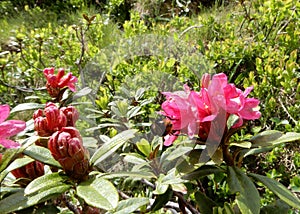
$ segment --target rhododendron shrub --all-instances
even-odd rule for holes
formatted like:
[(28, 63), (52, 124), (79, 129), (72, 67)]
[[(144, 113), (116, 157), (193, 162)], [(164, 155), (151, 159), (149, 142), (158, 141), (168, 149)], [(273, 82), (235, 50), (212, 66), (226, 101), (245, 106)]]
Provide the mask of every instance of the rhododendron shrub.
[[(178, 136), (179, 132), (186, 134), (191, 138), (197, 136), (203, 141), (205, 141), (210, 132), (216, 132), (210, 129), (222, 129), (220, 126), (226, 126), (222, 128), (226, 131), (227, 122), (225, 121), (218, 126), (212, 125), (218, 116), (219, 115), (224, 115), (227, 120), (231, 114), (237, 116), (237, 120), (231, 128), (237, 128), (242, 126), (245, 120), (252, 120), (259, 119), (261, 115), (259, 111), (259, 100), (254, 98), (246, 98), (254, 87), (248, 87), (243, 91), (239, 89), (233, 84), (228, 83), (227, 76), (223, 73), (214, 75), (211, 80), (209, 74), (204, 74), (202, 78), (202, 84), (199, 92), (191, 90), (187, 85), (184, 85), (184, 91), (168, 92), (163, 92), (167, 100), (162, 105), (162, 110), (164, 110), (160, 113), (168, 118), (172, 121), (174, 131), (171, 135), (176, 133), (175, 137), (166, 136), (164, 144), (167, 146), (171, 145)], [(224, 133), (220, 133), (220, 139)]]
[[(178, 213), (226, 213), (259, 214), (261, 210), (259, 190), (255, 187), (265, 185), (285, 203), (294, 208), (299, 208), (300, 201), (294, 196), (280, 183), (267, 177), (248, 172), (248, 168), (243, 166), (243, 161), (246, 156), (256, 153), (271, 145), (300, 139), (300, 135), (293, 133), (284, 134), (276, 131), (266, 131), (242, 141), (237, 141), (233, 135), (238, 133), (247, 125), (247, 121), (260, 119), (259, 99), (248, 97), (253, 87), (242, 90), (228, 82), (227, 76), (222, 73), (214, 75), (204, 74), (199, 90), (194, 90), (185, 84), (182, 91), (163, 92), (165, 99), (161, 105), (160, 117), (149, 127), (140, 116), (144, 113), (141, 103), (151, 103), (147, 100), (137, 100), (142, 96), (141, 91), (134, 99), (120, 100), (120, 96), (110, 103), (111, 111), (103, 112), (93, 109), (88, 109), (101, 116), (89, 115), (88, 119), (96, 117), (100, 125), (89, 129), (94, 131), (95, 136), (86, 138), (79, 131), (82, 126), (77, 108), (66, 101), (86, 95), (90, 90), (83, 89), (76, 94), (66, 93), (63, 99), (61, 95), (67, 88), (74, 92), (77, 79), (70, 73), (65, 75), (63, 68), (54, 75), (54, 68), (46, 68), (44, 73), (47, 80), (46, 87), (51, 100), (45, 102), (44, 106), (33, 113), (33, 128), (28, 127), (20, 144), (8, 139), (25, 129), (25, 121), (6, 120), (9, 114), (9, 107), (5, 105), (0, 106), (0, 144), (5, 147), (4, 153), (0, 155), (0, 181), (4, 181), (1, 186), (8, 187), (1, 195), (0, 206), (1, 213), (10, 213), (25, 209), (33, 213), (43, 212), (52, 213), (54, 207), (56, 212), (93, 213), (163, 213), (167, 210)], [(16, 180), (6, 177), (10, 171)], [(88, 149), (85, 145), (91, 145)]]

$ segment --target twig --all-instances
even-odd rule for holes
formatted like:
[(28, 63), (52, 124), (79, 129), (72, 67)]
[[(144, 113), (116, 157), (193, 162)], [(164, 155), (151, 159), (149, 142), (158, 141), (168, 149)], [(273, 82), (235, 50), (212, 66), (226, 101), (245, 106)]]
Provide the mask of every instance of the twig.
[(118, 191), (118, 192), (123, 199), (127, 199), (132, 198), (123, 192), (119, 190)]
[(202, 25), (194, 25), (192, 26), (191, 26), (185, 29), (184, 31), (180, 33), (179, 38), (180, 38), (186, 33), (191, 30), (195, 28), (201, 28), (204, 26)]
[(185, 200), (182, 194), (182, 193), (174, 191), (173, 190), (173, 194), (178, 197), (180, 201), (184, 204), (184, 206), (190, 210), (193, 214), (200, 214), (200, 212), (195, 209), (189, 202)]
[(75, 214), (80, 214), (82, 213), (80, 209), (74, 205), (75, 204), (70, 203), (65, 194), (64, 195), (63, 193), (62, 198), (63, 201), (70, 211), (71, 211)]
[(294, 124), (297, 125), (297, 121), (292, 117), (284, 105), (280, 97), (278, 97), (278, 100), (285, 113), (286, 113), (289, 119), (291, 119)]
[[(78, 29), (74, 29), (76, 30), (76, 36), (80, 43), (81, 47), (81, 52), (79, 58), (76, 62), (76, 64), (78, 67), (80, 75), (81, 83), (82, 81), (82, 86), (83, 88), (86, 87), (85, 79), (84, 79), (82, 66), (81, 66), (83, 59), (83, 58), (85, 54), (86, 47), (85, 42), (85, 33), (88, 31), (89, 27), (89, 23), (86, 28), (86, 29), (83, 30), (81, 26), (80, 29), (80, 31)], [(80, 34), (78, 33), (80, 32)]]
[(7, 83), (3, 82), (5, 81), (0, 80), (0, 84), (4, 85), (4, 86), (18, 90), (18, 91), (31, 93), (35, 91), (41, 91), (46, 90), (46, 87), (38, 88), (28, 88), (22, 87), (11, 85)]

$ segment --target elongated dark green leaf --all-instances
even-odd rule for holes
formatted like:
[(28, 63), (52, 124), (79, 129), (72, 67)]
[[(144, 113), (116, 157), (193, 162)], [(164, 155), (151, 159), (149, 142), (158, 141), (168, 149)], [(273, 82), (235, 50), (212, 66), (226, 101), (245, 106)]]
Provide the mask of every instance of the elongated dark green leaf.
[(160, 209), (172, 198), (173, 194), (173, 192), (171, 188), (168, 188), (168, 189), (164, 194), (160, 195), (157, 196), (152, 206), (151, 207), (151, 211), (156, 211)]
[(119, 148), (130, 139), (134, 137), (134, 134), (138, 131), (136, 130), (127, 130), (118, 134), (107, 142), (102, 145), (94, 154), (91, 158), (90, 161), (91, 164), (97, 164), (99, 163), (111, 155)]
[(235, 214), (234, 210), (232, 208), (229, 203), (226, 202), (224, 203), (223, 214)]
[(262, 207), (261, 212), (261, 214), (288, 214), (291, 207), (280, 199), (279, 199), (274, 202), (266, 206)]
[(300, 209), (300, 200), (296, 197), (283, 185), (279, 182), (268, 177), (252, 173), (249, 173), (249, 175), (257, 180), (262, 183), (275, 194), (283, 201), (289, 205), (295, 208)]
[(271, 146), (277, 145), (283, 143), (291, 142), (295, 141), (300, 140), (300, 133), (290, 132), (284, 134), (278, 131), (272, 130), (267, 130), (269, 131), (265, 131), (251, 138), (249, 141), (252, 142), (254, 147), (258, 147), (258, 146), (262, 147)]
[(45, 104), (31, 103), (24, 103), (20, 104), (13, 108), (10, 112), (11, 113), (12, 113), (23, 111), (30, 110), (41, 109), (39, 108), (43, 109), (45, 106)]
[(201, 192), (196, 192), (195, 195), (195, 199), (197, 204), (199, 208), (200, 213), (207, 214), (211, 214), (213, 211), (213, 207), (216, 207), (217, 205), (213, 200), (209, 198), (204, 194)]
[(24, 190), (20, 191), (19, 191), (5, 198), (0, 201), (0, 209), (2, 214), (10, 213), (15, 211), (23, 209), (31, 206), (31, 205), (27, 203), (28, 199), (25, 195), (24, 197)]
[(101, 176), (102, 178), (109, 179), (121, 177), (127, 177), (136, 178), (140, 178), (149, 179), (157, 177), (151, 172), (136, 171), (132, 171), (130, 172), (117, 172), (105, 174)]
[(196, 170), (192, 172), (182, 176), (183, 179), (187, 180), (191, 180), (198, 179), (205, 176), (212, 174), (223, 172), (225, 171), (222, 169), (212, 165), (205, 165), (203, 166), (202, 166)]
[(70, 185), (64, 184), (60, 184), (58, 183), (57, 185), (51, 188), (47, 189), (46, 189), (43, 191), (41, 191), (37, 194), (35, 194), (28, 196), (28, 202), (26, 203), (33, 205), (46, 201), (50, 199), (55, 198), (61, 194), (69, 190), (72, 186)]
[(149, 198), (145, 198), (141, 197), (142, 198), (131, 198), (126, 200), (120, 201), (117, 207), (113, 213), (116, 214), (124, 214), (131, 213), (135, 211), (139, 208), (143, 206), (148, 204), (149, 202)]
[(35, 194), (38, 192), (43, 191), (47, 189), (49, 189), (63, 183), (67, 178), (66, 176), (59, 174), (61, 173), (56, 172), (56, 173), (47, 174), (37, 178), (30, 183), (28, 185), (25, 189), (25, 193), (26, 195)]
[(258, 192), (254, 184), (250, 178), (240, 169), (236, 167), (230, 167), (229, 165), (228, 170), (228, 182), (229, 188), (231, 193), (237, 193), (236, 199), (237, 201), (238, 206), (243, 214), (259, 214), (260, 206), (260, 197)]
[(24, 150), (23, 153), (39, 161), (48, 165), (54, 166), (60, 168), (61, 168), (61, 166), (52, 156), (49, 150), (46, 148), (40, 146), (32, 145)]
[(82, 198), (88, 204), (95, 207), (107, 210), (111, 210), (116, 208), (117, 207), (119, 198), (118, 197), (118, 193), (116, 189), (111, 182), (108, 181), (102, 178), (95, 178), (97, 179), (93, 179), (80, 183), (77, 187), (77, 192), (78, 196)]
[(20, 158), (15, 160), (5, 169), (1, 172), (0, 177), (0, 183), (2, 182), (5, 177), (6, 177), (9, 172), (15, 169), (19, 168), (28, 164), (34, 161), (34, 159), (27, 157), (22, 157), (24, 158)]

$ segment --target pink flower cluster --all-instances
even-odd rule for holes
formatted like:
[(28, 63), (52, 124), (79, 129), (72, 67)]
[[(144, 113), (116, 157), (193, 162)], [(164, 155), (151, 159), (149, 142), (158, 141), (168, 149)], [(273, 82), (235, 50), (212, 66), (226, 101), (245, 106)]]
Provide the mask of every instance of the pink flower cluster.
[(77, 77), (73, 76), (72, 73), (69, 73), (65, 75), (65, 73), (64, 69), (60, 68), (55, 76), (54, 72), (54, 68), (45, 68), (43, 72), (47, 80), (46, 86), (47, 88), (47, 90), (50, 96), (56, 98), (59, 94), (62, 88), (68, 87), (70, 90), (74, 92), (75, 90), (75, 84), (78, 80)]
[[(227, 76), (223, 73), (214, 75), (211, 80), (210, 74), (204, 74), (202, 78), (202, 84), (199, 92), (193, 91), (186, 85), (184, 85), (184, 91), (170, 92), (166, 92), (162, 93), (166, 96), (166, 100), (162, 105), (163, 110), (161, 114), (165, 116), (171, 120), (173, 125), (173, 133), (169, 135), (165, 136), (165, 140), (164, 145), (169, 146), (175, 141), (179, 133), (186, 133), (191, 139), (196, 135), (202, 140), (206, 140), (207, 137), (210, 131), (217, 132), (217, 130), (210, 130), (213, 126), (217, 128), (215, 123), (212, 127), (212, 124), (220, 114), (225, 114), (226, 119), (232, 114), (238, 116), (238, 120), (232, 128), (237, 128), (243, 125), (243, 120), (252, 120), (260, 118), (261, 114), (258, 109), (259, 100), (254, 98), (246, 98), (253, 88), (253, 87), (246, 88), (244, 92), (238, 88), (233, 84), (228, 83)], [(225, 120), (224, 126), (226, 126), (226, 122)]]

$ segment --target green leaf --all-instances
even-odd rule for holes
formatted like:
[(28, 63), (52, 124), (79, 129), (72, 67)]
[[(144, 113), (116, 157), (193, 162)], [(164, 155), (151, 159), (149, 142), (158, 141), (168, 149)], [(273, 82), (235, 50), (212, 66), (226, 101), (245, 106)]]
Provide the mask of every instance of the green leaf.
[(139, 151), (143, 153), (146, 157), (149, 157), (149, 155), (151, 152), (151, 147), (149, 143), (146, 139), (141, 139), (141, 141), (137, 142), (136, 145)]
[(209, 176), (207, 175), (214, 174), (224, 172), (224, 170), (213, 165), (204, 165), (192, 172), (182, 176), (183, 179), (188, 180), (193, 180), (198, 179), (202, 177)]
[(227, 126), (228, 130), (238, 122), (239, 118), (240, 117), (234, 114), (232, 114), (228, 117), (227, 122)]
[(185, 154), (191, 151), (192, 150), (194, 149), (191, 147), (185, 147), (181, 146), (179, 147), (174, 150), (169, 154), (167, 155), (166, 160), (166, 161), (170, 161), (183, 156)]
[(243, 141), (239, 142), (234, 142), (230, 143), (230, 146), (234, 146), (242, 148), (251, 148), (252, 144), (251, 142), (246, 141)]
[(141, 198), (132, 198), (125, 200), (120, 201), (117, 207), (113, 213), (116, 214), (124, 214), (131, 213), (135, 211), (139, 208), (145, 205), (149, 204), (149, 199), (144, 197), (139, 197)]
[(25, 195), (24, 197), (24, 191), (22, 190), (9, 196), (5, 198), (0, 201), (0, 209), (2, 214), (11, 213), (18, 210), (22, 210), (23, 209), (31, 206), (31, 205), (27, 203), (28, 199)]
[(1, 172), (0, 177), (0, 183), (2, 182), (5, 177), (6, 177), (9, 172), (15, 169), (19, 168), (28, 164), (34, 161), (34, 159), (27, 157), (22, 157), (24, 158), (20, 158), (15, 160), (5, 169)]
[(54, 198), (71, 188), (71, 186), (69, 185), (64, 185), (54, 187), (31, 197), (25, 196), (24, 190), (22, 190), (9, 196), (5, 198), (0, 201), (0, 206), (1, 214), (3, 214), (10, 213), (15, 211), (24, 209), (37, 204), (44, 201)]
[(61, 168), (61, 165), (54, 159), (49, 150), (49, 149), (40, 146), (32, 145), (31, 146), (27, 148), (22, 152), (25, 154), (39, 161), (48, 165), (54, 166), (60, 168)]
[(272, 203), (267, 205), (267, 206), (262, 207), (261, 212), (261, 214), (288, 214), (290, 209), (292, 208), (284, 202), (281, 200), (279, 199), (277, 200), (276, 201)]
[(13, 108), (10, 112), (11, 114), (14, 113), (22, 111), (31, 110), (40, 109), (44, 109), (45, 105), (46, 104), (30, 103), (23, 103), (21, 104), (20, 104)]
[(61, 174), (57, 172), (55, 173), (47, 174), (37, 178), (30, 183), (28, 185), (25, 189), (25, 194), (28, 195), (33, 194), (37, 192), (43, 191), (47, 189), (49, 189), (58, 185), (59, 184), (63, 184), (64, 181), (67, 180), (67, 176), (61, 175)]
[(16, 158), (18, 153), (19, 153), (19, 150), (17, 149), (8, 149), (3, 153), (2, 160), (0, 167), (0, 172), (1, 172)]
[(118, 197), (118, 193), (116, 189), (111, 182), (108, 181), (102, 178), (95, 178), (97, 179), (93, 179), (80, 183), (77, 187), (77, 194), (88, 204), (95, 207), (107, 210), (111, 210), (116, 208), (117, 207), (119, 198)]
[(82, 89), (75, 93), (72, 99), (72, 101), (76, 101), (75, 100), (87, 95), (92, 92), (92, 89), (88, 87), (86, 87)]
[(226, 214), (235, 214), (234, 210), (232, 208), (229, 203), (225, 202), (224, 204), (223, 213)]
[(107, 142), (102, 145), (94, 154), (91, 158), (90, 161), (90, 163), (95, 165), (99, 163), (111, 155), (119, 148), (130, 139), (134, 137), (134, 134), (138, 131), (136, 130), (127, 130), (118, 134), (112, 138)]
[(195, 200), (199, 208), (200, 213), (207, 214), (209, 214), (213, 212), (213, 207), (216, 207), (217, 205), (213, 200), (209, 198), (204, 194), (201, 192), (196, 192), (195, 195)]
[(295, 141), (300, 140), (300, 133), (290, 132), (284, 134), (278, 131), (272, 130), (268, 130), (270, 131), (265, 131), (251, 138), (249, 141), (252, 142), (254, 147), (259, 147), (257, 146), (264, 147), (277, 145), (283, 143), (291, 142)]
[(258, 192), (254, 184), (251, 179), (247, 176), (245, 174), (242, 170), (236, 167), (233, 167), (229, 166), (228, 169), (228, 183), (230, 191), (233, 194), (237, 194), (236, 198), (237, 204), (243, 214), (258, 214), (260, 209), (260, 197)]
[(171, 188), (168, 188), (168, 189), (164, 194), (160, 195), (157, 196), (152, 206), (151, 207), (151, 211), (156, 211), (160, 209), (170, 200), (171, 200), (172, 196), (173, 196), (173, 192)]
[(46, 189), (43, 191), (41, 191), (37, 194), (28, 196), (28, 202), (26, 203), (33, 205), (46, 201), (50, 199), (55, 198), (61, 194), (67, 191), (72, 187), (71, 185), (63, 184), (58, 184), (52, 188)]
[(130, 172), (115, 172), (101, 175), (101, 178), (109, 179), (122, 177), (139, 178), (149, 179), (157, 177), (151, 172), (136, 171), (132, 171)]
[(283, 185), (279, 182), (268, 177), (252, 173), (249, 173), (249, 175), (257, 180), (262, 183), (275, 194), (283, 201), (289, 205), (297, 209), (300, 209), (300, 200), (295, 196)]

